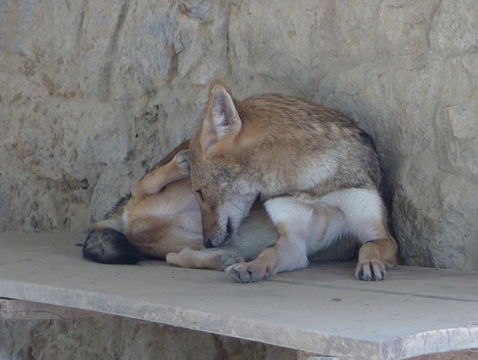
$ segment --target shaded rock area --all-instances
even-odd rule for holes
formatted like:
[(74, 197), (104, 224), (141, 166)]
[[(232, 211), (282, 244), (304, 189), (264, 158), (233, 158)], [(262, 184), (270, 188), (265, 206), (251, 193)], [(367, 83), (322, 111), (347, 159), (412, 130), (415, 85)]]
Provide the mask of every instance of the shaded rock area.
[(11, 360), (63, 360), (118, 360), (144, 360), (157, 359), (166, 360), (183, 359), (206, 360), (297, 360), (296, 351), (253, 342), (244, 341), (215, 335), (124, 318), (105, 315), (96, 315), (91, 317), (70, 319), (53, 318), (47, 319), (13, 320), (0, 319), (0, 359)]
[(121, 194), (172, 147), (191, 135), (204, 110), (208, 82), (215, 78), (224, 78), (238, 98), (266, 92), (278, 92), (305, 97), (341, 110), (357, 121), (375, 139), (386, 177), (386, 197), (391, 210), (393, 229), (400, 244), (403, 261), (408, 264), (478, 270), (478, 3), (474, 0), (360, 0), (356, 1), (326, 0), (318, 2), (282, 0), (271, 3), (265, 0), (223, 1), (153, 1), (149, 0), (95, 1), (29, 1), (11, 0), (0, 2), (0, 207), (0, 230), (38, 231), (56, 228), (81, 230), (103, 215)]

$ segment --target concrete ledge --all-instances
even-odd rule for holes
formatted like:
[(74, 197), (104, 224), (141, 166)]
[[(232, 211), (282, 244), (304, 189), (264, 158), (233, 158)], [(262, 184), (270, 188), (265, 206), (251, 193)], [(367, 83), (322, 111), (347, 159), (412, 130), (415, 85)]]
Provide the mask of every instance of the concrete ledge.
[(474, 348), (478, 347), (478, 274), (452, 271), (411, 267), (398, 267), (390, 272), (389, 280), (378, 283), (363, 283), (353, 279), (353, 263), (316, 264), (305, 270), (276, 276), (273, 280), (254, 284), (233, 284), (220, 272), (174, 268), (157, 261), (139, 266), (116, 266), (96, 264), (84, 261), (80, 255), (81, 249), (74, 244), (83, 241), (83, 235), (68, 233), (23, 234), (17, 233), (0, 233), (0, 296), (5, 297), (118, 315), (287, 347), (307, 352), (332, 356), (342, 359), (402, 359), (419, 355)]

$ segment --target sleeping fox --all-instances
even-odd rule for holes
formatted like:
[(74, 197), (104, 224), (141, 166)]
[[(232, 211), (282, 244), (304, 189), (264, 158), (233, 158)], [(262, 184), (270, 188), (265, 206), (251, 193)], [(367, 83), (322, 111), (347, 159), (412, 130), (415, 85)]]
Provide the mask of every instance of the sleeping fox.
[[(253, 259), (265, 248), (271, 245), (275, 240), (275, 231), (265, 212), (258, 203), (234, 240), (217, 249), (205, 250), (203, 244), (201, 221), (199, 206), (192, 191), (189, 176), (187, 156), (188, 141), (180, 145), (164, 158), (158, 165), (131, 188), (131, 194), (120, 199), (103, 221), (97, 222), (87, 236), (83, 248), (83, 256), (92, 261), (110, 264), (134, 264), (147, 258), (165, 259), (172, 265), (195, 268), (220, 269), (242, 259)], [(255, 240), (253, 241), (237, 241), (243, 238)]]
[(387, 212), (380, 192), (382, 180), (378, 156), (372, 139), (350, 119), (336, 110), (295, 97), (278, 94), (264, 94), (237, 101), (225, 84), (215, 80), (210, 86), (207, 110), (190, 143), (191, 182), (200, 206), (205, 247), (219, 247), (235, 235), (256, 199), (260, 197), (279, 235), (274, 245), (265, 249), (255, 260), (232, 265), (225, 271), (236, 282), (253, 282), (268, 278), (279, 272), (298, 270), (307, 266), (309, 257), (348, 234), (357, 239), (360, 247), (355, 275), (358, 280), (383, 280), (387, 276), (386, 267), (397, 263), (397, 245), (388, 228)]
[[(120, 199), (103, 221), (98, 222), (87, 235), (83, 248), (83, 256), (87, 259), (104, 264), (134, 264), (149, 258), (165, 260), (170, 264), (183, 267), (223, 270), (236, 262), (253, 260), (265, 249), (275, 243), (278, 234), (259, 200), (255, 202), (250, 212), (233, 237), (217, 248), (205, 249), (203, 242), (200, 207), (192, 190), (189, 174), (188, 148), (189, 140), (177, 147), (161, 161), (136, 184), (132, 187), (129, 195)], [(354, 239), (344, 239), (339, 245), (325, 250), (318, 254), (317, 259), (328, 259), (339, 260), (353, 257), (355, 248)], [(324, 207), (323, 212), (328, 214), (329, 210)]]

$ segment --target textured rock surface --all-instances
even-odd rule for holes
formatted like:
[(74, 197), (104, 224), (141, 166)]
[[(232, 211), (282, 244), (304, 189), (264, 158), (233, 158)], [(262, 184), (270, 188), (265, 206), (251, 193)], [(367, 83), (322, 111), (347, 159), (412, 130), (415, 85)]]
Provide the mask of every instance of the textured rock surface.
[[(0, 319), (0, 358), (7, 360), (83, 360), (88, 359), (97, 360), (148, 360), (152, 359), (173, 360), (179, 359), (210, 360), (286, 360), (307, 359), (297, 355), (296, 351), (268, 345), (240, 340), (134, 320), (103, 315), (73, 319), (61, 319), (51, 315), (49, 319), (40, 319), (20, 320)], [(409, 360), (477, 360), (478, 350), (465, 351), (417, 357)]]
[[(29, 302), (6, 300), (0, 300), (0, 359), (4, 360), (95, 359), (128, 359), (137, 360), (162, 359), (251, 360), (306, 360), (313, 354), (280, 347), (199, 332), (115, 316), (68, 308)], [(477, 360), (478, 349), (436, 354), (410, 358), (408, 360)], [(313, 358), (320, 360), (332, 359), (327, 356)]]
[(0, 319), (0, 359), (11, 360), (48, 360), (52, 359), (63, 360), (111, 360), (115, 359), (130, 360), (170, 359), (219, 360), (227, 359), (234, 360), (296, 360), (296, 351), (263, 344), (245, 341), (198, 332), (123, 318), (103, 315), (97, 315), (92, 317), (69, 319), (56, 318), (52, 315), (50, 319), (15, 320)]
[(330, 105), (348, 114), (373, 136), (383, 161), (393, 224), (405, 263), (478, 270), (478, 50), (478, 3), (474, 0), (361, 0), (357, 1), (327, 0), (316, 2), (289, 0), (276, 1), (272, 7), (269, 1), (161, 1), (141, 0), (105, 1), (10, 1), (0, 2), (0, 173), (0, 230), (22, 229), (27, 231), (61, 228), (83, 229), (107, 210), (121, 194), (170, 148), (191, 134), (203, 111), (207, 84), (213, 78), (225, 78), (239, 98), (259, 93), (276, 91), (302, 96)]

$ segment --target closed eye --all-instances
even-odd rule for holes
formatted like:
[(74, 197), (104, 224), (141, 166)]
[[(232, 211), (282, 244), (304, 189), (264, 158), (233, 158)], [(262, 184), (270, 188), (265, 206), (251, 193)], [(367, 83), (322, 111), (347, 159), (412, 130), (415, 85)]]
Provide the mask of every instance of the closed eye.
[(204, 199), (203, 197), (202, 190), (200, 189), (194, 191), (198, 194), (198, 195), (201, 201), (205, 200)]

